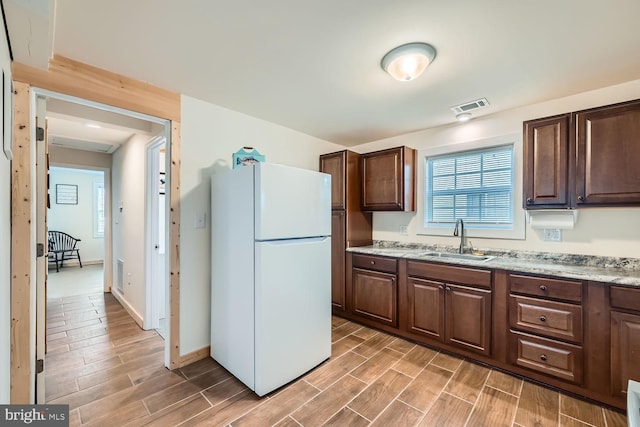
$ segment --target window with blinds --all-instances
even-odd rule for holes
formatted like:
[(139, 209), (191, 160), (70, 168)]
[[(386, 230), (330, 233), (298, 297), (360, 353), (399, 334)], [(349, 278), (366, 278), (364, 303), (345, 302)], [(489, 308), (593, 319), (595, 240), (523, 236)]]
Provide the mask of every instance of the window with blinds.
[(93, 214), (93, 237), (96, 238), (104, 237), (105, 225), (105, 194), (104, 183), (94, 183)]
[(459, 219), (463, 219), (466, 226), (480, 228), (494, 228), (498, 229), (511, 228), (513, 224), (514, 203), (513, 198), (513, 145), (509, 145), (426, 158), (426, 226), (451, 226)]

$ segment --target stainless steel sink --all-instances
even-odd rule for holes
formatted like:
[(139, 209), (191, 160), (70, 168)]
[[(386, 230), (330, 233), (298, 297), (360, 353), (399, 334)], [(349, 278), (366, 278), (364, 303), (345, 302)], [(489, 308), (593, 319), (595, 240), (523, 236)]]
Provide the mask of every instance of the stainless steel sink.
[(430, 256), (444, 258), (473, 260), (482, 262), (490, 260), (494, 258), (493, 256), (478, 255), (470, 254), (445, 253), (445, 252), (428, 252), (421, 254), (425, 256)]

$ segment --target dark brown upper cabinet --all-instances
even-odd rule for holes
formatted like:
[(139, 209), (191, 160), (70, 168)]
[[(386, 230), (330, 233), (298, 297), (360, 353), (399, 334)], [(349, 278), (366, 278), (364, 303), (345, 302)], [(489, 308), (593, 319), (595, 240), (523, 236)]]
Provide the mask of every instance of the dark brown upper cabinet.
[(416, 155), (414, 149), (403, 146), (395, 148), (368, 153), (362, 155), (362, 209), (366, 211), (415, 211), (415, 169)]
[(577, 160), (576, 205), (640, 205), (640, 132), (640, 100), (592, 109), (575, 113)]
[(640, 205), (640, 175), (637, 171), (640, 164), (640, 100), (595, 108), (562, 115), (523, 122), (523, 147), (524, 151), (523, 174), (523, 204), (525, 209), (552, 208), (570, 208), (593, 206)]
[(320, 171), (331, 175), (332, 182), (331, 185), (331, 204), (332, 210), (342, 210), (346, 209), (346, 179), (347, 151), (342, 151), (320, 156)]
[(570, 141), (569, 134), (570, 114), (563, 115), (523, 122), (524, 142), (523, 146), (524, 160), (523, 168), (524, 172), (524, 185), (523, 203), (525, 209), (538, 208), (560, 208), (569, 206), (569, 173)]

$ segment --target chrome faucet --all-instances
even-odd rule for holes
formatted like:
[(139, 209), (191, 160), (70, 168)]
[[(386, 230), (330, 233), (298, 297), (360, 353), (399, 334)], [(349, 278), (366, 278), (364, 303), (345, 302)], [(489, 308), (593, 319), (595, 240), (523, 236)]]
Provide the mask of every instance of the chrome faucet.
[(464, 251), (465, 245), (465, 241), (464, 224), (463, 219), (458, 219), (456, 222), (455, 227), (453, 232), (453, 236), (460, 236), (459, 254), (460, 253), (461, 255)]

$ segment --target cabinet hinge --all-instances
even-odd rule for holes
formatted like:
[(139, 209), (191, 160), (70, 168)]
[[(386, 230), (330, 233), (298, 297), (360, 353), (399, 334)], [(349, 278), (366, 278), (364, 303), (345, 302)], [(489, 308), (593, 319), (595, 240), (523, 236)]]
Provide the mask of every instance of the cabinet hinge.
[(36, 362), (36, 374), (39, 374), (43, 372), (44, 370), (44, 360), (42, 359), (37, 359)]
[(37, 243), (37, 257), (41, 257), (44, 256), (44, 244), (42, 243)]
[(45, 137), (45, 133), (44, 128), (40, 127), (36, 127), (36, 140), (39, 141), (44, 141)]

